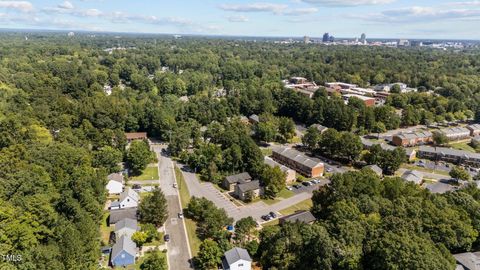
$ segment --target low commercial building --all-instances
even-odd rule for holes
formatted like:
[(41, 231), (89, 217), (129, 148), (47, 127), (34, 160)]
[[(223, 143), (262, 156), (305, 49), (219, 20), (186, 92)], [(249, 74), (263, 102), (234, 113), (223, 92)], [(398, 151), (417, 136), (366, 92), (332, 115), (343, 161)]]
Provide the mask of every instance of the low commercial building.
[(128, 142), (131, 142), (137, 140), (144, 140), (148, 139), (147, 134), (146, 132), (138, 132), (134, 133), (125, 133), (125, 136)]
[(251, 270), (252, 259), (248, 253), (248, 251), (242, 248), (235, 247), (225, 252), (223, 259), (222, 257), (222, 268), (225, 270)]
[(264, 159), (264, 163), (273, 168), (278, 166), (285, 176), (285, 182), (288, 184), (292, 183), (296, 181), (296, 174), (295, 170), (289, 168), (275, 161), (271, 158), (269, 157), (265, 157)]
[(226, 190), (230, 191), (234, 191), (236, 185), (241, 184), (243, 184), (252, 181), (252, 178), (247, 171), (242, 173), (225, 177), (224, 181), (223, 182), (223, 186)]
[(417, 131), (419, 132), (405, 133), (401, 133), (397, 134), (392, 137), (392, 143), (397, 146), (409, 147), (431, 143), (433, 140), (433, 134), (429, 131)]
[(298, 211), (293, 214), (279, 218), (279, 224), (283, 224), (287, 222), (295, 223), (297, 222), (309, 224), (313, 224), (316, 220), (316, 219), (310, 211)]
[(471, 132), (469, 129), (462, 127), (453, 127), (449, 128), (441, 129), (439, 132), (443, 134), (451, 141), (461, 140), (466, 139), (470, 137)]
[(475, 137), (479, 135), (480, 135), (480, 124), (472, 124), (474, 125), (470, 125), (466, 127), (470, 132), (470, 136)]
[(236, 185), (234, 193), (240, 200), (245, 201), (248, 199), (252, 200), (260, 196), (261, 194), (261, 188), (259, 180), (254, 180), (249, 182), (241, 184)]
[(324, 170), (324, 164), (318, 159), (312, 157), (308, 157), (304, 154), (296, 150), (290, 148), (284, 147), (275, 147), (272, 152), (272, 158), (276, 161), (286, 166), (307, 177), (318, 177), (323, 176)]
[(340, 89), (349, 89), (356, 88), (357, 86), (356, 84), (352, 84), (340, 82), (328, 82), (330, 83), (325, 83), (325, 86), (329, 88)]
[(309, 82), (306, 78), (300, 77), (293, 77), (288, 80), (283, 81), (285, 88), (291, 89), (310, 98), (312, 98), (315, 93), (319, 88), (320, 87), (315, 84), (315, 82)]
[(364, 96), (355, 94), (346, 94), (342, 96), (344, 97), (343, 98), (347, 104), (350, 99), (351, 98), (355, 98), (359, 99), (363, 101), (367, 107), (370, 107), (375, 106), (376, 100), (375, 98), (371, 97)]
[(110, 258), (112, 266), (117, 267), (122, 267), (135, 264), (135, 260), (137, 252), (137, 248), (135, 243), (128, 237), (122, 236), (115, 244), (112, 248), (111, 258)]
[(480, 154), (466, 151), (448, 148), (438, 147), (433, 147), (421, 146), (418, 151), (417, 155), (421, 158), (424, 158), (436, 161), (442, 161), (469, 166), (476, 167), (480, 167)]

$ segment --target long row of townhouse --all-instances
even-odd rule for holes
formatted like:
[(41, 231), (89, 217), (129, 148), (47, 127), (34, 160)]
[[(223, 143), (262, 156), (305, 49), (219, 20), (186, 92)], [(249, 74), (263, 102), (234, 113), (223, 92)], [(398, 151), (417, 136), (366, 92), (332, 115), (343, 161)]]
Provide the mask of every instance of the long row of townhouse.
[(467, 139), (480, 135), (480, 124), (474, 124), (463, 127), (454, 127), (441, 129), (437, 131), (429, 132), (431, 131), (422, 131), (403, 133), (398, 133), (392, 137), (392, 143), (397, 146), (411, 147), (414, 146), (428, 144), (433, 142), (433, 136), (435, 132), (441, 133), (447, 137), (449, 141), (455, 141)]

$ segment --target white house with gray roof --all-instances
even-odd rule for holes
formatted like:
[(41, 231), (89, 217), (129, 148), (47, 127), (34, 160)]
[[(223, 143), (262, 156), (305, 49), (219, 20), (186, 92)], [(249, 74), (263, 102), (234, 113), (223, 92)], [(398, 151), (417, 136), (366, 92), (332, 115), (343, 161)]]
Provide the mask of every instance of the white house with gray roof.
[(119, 173), (113, 173), (107, 176), (108, 182), (106, 188), (107, 189), (109, 194), (119, 194), (123, 191), (124, 183), (124, 179), (123, 174)]
[(222, 261), (222, 266), (224, 270), (251, 270), (252, 259), (248, 253), (248, 251), (242, 248), (235, 247), (225, 253), (223, 258)]
[(415, 170), (408, 170), (410, 171), (406, 171), (401, 177), (403, 179), (408, 182), (412, 182), (416, 184), (421, 184), (421, 183), (423, 179), (423, 173), (420, 172)]
[(129, 218), (124, 218), (116, 223), (115, 226), (115, 235), (118, 240), (121, 236), (125, 236), (129, 238), (131, 238), (132, 235), (139, 230), (139, 228), (137, 224), (137, 220)]
[(122, 193), (121, 193), (118, 201), (111, 202), (110, 209), (118, 209), (129, 208), (138, 207), (138, 205), (140, 201), (140, 197), (138, 193), (132, 189), (130, 188), (125, 189)]

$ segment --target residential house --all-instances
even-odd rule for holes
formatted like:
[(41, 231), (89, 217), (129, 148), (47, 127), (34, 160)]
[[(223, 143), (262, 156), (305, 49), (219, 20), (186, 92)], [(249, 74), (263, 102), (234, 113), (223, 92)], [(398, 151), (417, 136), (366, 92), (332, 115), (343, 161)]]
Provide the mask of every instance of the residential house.
[(327, 130), (329, 130), (327, 129), (329, 128), (322, 125), (318, 124), (314, 124), (310, 126), (315, 128), (322, 134)]
[(264, 163), (273, 168), (274, 167), (278, 166), (280, 169), (285, 175), (285, 182), (288, 184), (290, 184), (296, 181), (296, 174), (295, 170), (289, 168), (275, 161), (271, 158), (269, 157), (265, 157), (264, 159)]
[(122, 173), (113, 173), (107, 176), (108, 182), (106, 188), (107, 189), (109, 194), (119, 194), (123, 191), (124, 183), (124, 178)]
[(131, 188), (127, 188), (125, 191), (120, 194), (119, 202), (120, 204), (120, 208), (124, 208), (137, 207), (139, 202), (140, 202), (140, 197), (138, 193), (132, 189)]
[(252, 114), (249, 118), (250, 123), (252, 124), (256, 124), (260, 122), (260, 119), (258, 115), (254, 114)]
[(471, 124), (473, 125), (469, 125), (466, 127), (470, 132), (470, 136), (475, 137), (479, 135), (480, 135), (480, 124)]
[(144, 140), (148, 139), (147, 134), (146, 132), (138, 132), (134, 133), (125, 133), (125, 136), (127, 140), (129, 143), (136, 140)]
[(392, 137), (392, 142), (395, 146), (399, 146), (408, 147), (426, 144), (431, 143), (433, 140), (433, 134), (429, 131), (417, 131), (419, 132), (405, 133), (401, 133), (397, 134)]
[(455, 259), (457, 264), (455, 270), (480, 270), (480, 252), (467, 252), (463, 253), (457, 254), (452, 254)]
[(225, 178), (223, 181), (223, 186), (226, 190), (230, 191), (234, 191), (236, 185), (246, 183), (251, 181), (252, 179), (248, 172), (245, 172), (238, 174), (225, 177)]
[(466, 139), (470, 137), (471, 132), (469, 129), (462, 127), (453, 127), (449, 128), (441, 129), (439, 132), (443, 134), (451, 141), (461, 140)]
[(252, 181), (235, 185), (235, 189), (234, 194), (241, 200), (246, 201), (249, 196), (251, 195), (250, 199), (254, 199), (260, 196), (261, 194), (261, 189), (259, 180), (254, 180)]
[(109, 220), (109, 224), (111, 225), (115, 224), (121, 220), (128, 218), (131, 219), (137, 219), (137, 208), (126, 208), (122, 209), (111, 209), (110, 211)]
[(281, 225), (287, 222), (295, 223), (297, 222), (309, 224), (313, 224), (316, 220), (316, 219), (310, 211), (298, 211), (290, 215), (282, 217), (278, 220)]
[(272, 152), (272, 158), (279, 163), (284, 165), (307, 177), (318, 177), (323, 176), (324, 170), (324, 165), (318, 158), (309, 157), (302, 153), (296, 150), (286, 147), (275, 147)]
[(415, 170), (409, 170), (405, 172), (404, 173), (404, 174), (400, 177), (406, 181), (415, 183), (416, 184), (421, 184), (421, 183), (423, 179), (423, 173), (420, 172)]
[(135, 232), (139, 230), (139, 228), (137, 224), (137, 219), (125, 218), (115, 223), (115, 235), (117, 239), (118, 239), (123, 236), (130, 238)]
[(443, 161), (452, 163), (466, 165), (464, 166), (480, 167), (480, 154), (466, 151), (448, 148), (438, 147), (433, 147), (421, 146), (419, 149), (417, 154), (419, 158), (424, 158), (436, 161)]
[(370, 165), (363, 167), (371, 170), (375, 173), (380, 177), (384, 176), (383, 175), (383, 170), (377, 165)]
[(242, 248), (235, 247), (225, 252), (223, 259), (222, 257), (222, 266), (224, 270), (251, 270), (252, 259), (248, 253), (248, 251)]
[(425, 188), (429, 190), (431, 193), (442, 194), (447, 192), (456, 190), (457, 188), (457, 187), (438, 181), (440, 182), (437, 182), (425, 185)]
[(128, 237), (122, 236), (113, 246), (110, 260), (113, 267), (122, 267), (135, 264), (135, 260), (137, 252), (137, 248), (135, 243)]

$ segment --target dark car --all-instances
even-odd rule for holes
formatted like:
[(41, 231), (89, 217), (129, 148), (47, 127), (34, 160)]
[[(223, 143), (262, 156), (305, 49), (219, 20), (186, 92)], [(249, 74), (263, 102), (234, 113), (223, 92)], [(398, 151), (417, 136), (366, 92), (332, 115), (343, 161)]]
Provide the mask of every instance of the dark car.
[(276, 218), (277, 216), (274, 212), (270, 212), (269, 214), (272, 218)]
[(165, 234), (164, 236), (164, 240), (165, 242), (169, 242), (170, 241), (170, 237), (169, 234)]
[(268, 221), (272, 219), (273, 218), (269, 215), (263, 215), (261, 218), (266, 221)]
[(303, 182), (302, 181), (302, 185), (306, 186), (310, 186), (311, 185), (310, 182), (305, 182), (307, 181)]
[(140, 190), (141, 189), (141, 185), (137, 184), (133, 184), (135, 185), (132, 185), (132, 189), (135, 190)]
[(293, 185), (294, 188), (299, 189), (301, 186), (297, 184)]

